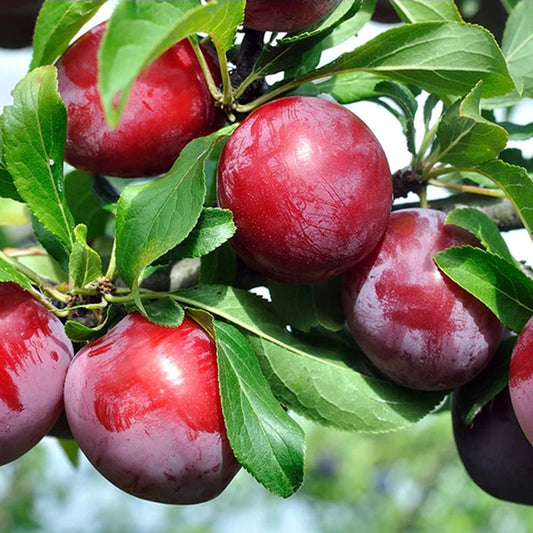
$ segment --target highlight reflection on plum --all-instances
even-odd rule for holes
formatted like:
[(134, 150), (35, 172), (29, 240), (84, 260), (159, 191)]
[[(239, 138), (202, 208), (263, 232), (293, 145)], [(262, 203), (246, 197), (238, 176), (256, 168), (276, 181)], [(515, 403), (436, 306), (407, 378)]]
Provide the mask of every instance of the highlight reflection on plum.
[(111, 482), (128, 493), (146, 499), (166, 503), (185, 504), (202, 502), (215, 497), (225, 488), (240, 468), (228, 442), (219, 396), (215, 343), (205, 330), (187, 316), (178, 328), (167, 328), (151, 323), (136, 311), (126, 317), (104, 336), (90, 343), (79, 351), (68, 372), (65, 387), (65, 409), (70, 428), (81, 449), (97, 470)]
[(0, 283), (0, 464), (5, 464), (18, 458), (35, 446), (47, 433), (60, 414), (63, 408), (63, 386), (68, 367), (73, 354), (72, 344), (65, 334), (62, 323), (28, 292), (13, 283)]
[(497, 349), (502, 336), (502, 325), (487, 307), (452, 281), (438, 269), (433, 260), (434, 254), (451, 246), (478, 245), (477, 240), (465, 230), (456, 226), (444, 224), (445, 213), (430, 209), (404, 209), (392, 213), (383, 241), (375, 252), (345, 274), (343, 294), (345, 312), (352, 335), (375, 366), (397, 383), (410, 388), (424, 390), (446, 390), (462, 385), (477, 375), (487, 364)]
[(279, 281), (299, 284), (316, 282), (339, 274), (370, 253), (382, 237), (390, 212), (392, 200), (392, 187), (389, 166), (381, 145), (365, 123), (349, 110), (338, 104), (321, 98), (296, 96), (281, 98), (260, 106), (245, 119), (231, 136), (222, 152), (218, 168), (218, 205), (232, 210), (237, 230), (232, 242), (238, 254), (252, 269)]

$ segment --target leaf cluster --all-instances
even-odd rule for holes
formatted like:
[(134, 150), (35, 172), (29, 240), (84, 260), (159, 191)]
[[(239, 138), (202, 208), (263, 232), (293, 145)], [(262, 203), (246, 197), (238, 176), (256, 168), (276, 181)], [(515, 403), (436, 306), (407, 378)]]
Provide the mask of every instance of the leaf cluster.
[[(29, 267), (10, 253), (0, 252), (0, 281), (13, 281), (30, 291), (66, 322), (66, 331), (73, 341), (82, 344), (105, 333), (125, 311), (135, 306), (152, 321), (166, 327), (178, 327), (186, 312), (205, 327), (217, 341), (222, 404), (230, 440), (238, 460), (269, 490), (286, 498), (303, 483), (304, 433), (290, 413), (295, 413), (319, 423), (351, 431), (384, 432), (406, 427), (436, 409), (446, 395), (408, 391), (379, 376), (346, 333), (339, 298), (339, 278), (313, 286), (289, 286), (262, 279), (268, 300), (243, 288), (237, 261), (229, 242), (236, 229), (230, 212), (216, 207), (215, 176), (218, 156), (235, 127), (233, 112), (248, 113), (266, 101), (287, 94), (327, 95), (344, 104), (370, 100), (386, 108), (401, 124), (412, 159), (409, 169), (423, 186), (467, 190), (510, 199), (529, 235), (533, 234), (533, 186), (527, 154), (517, 166), (504, 158), (509, 140), (532, 139), (532, 124), (513, 124), (510, 111), (524, 99), (533, 97), (533, 2), (507, 2), (509, 12), (501, 47), (486, 28), (465, 23), (453, 0), (391, 0), (403, 23), (325, 63), (325, 53), (344, 43), (370, 20), (376, 1), (344, 0), (336, 10), (315, 26), (291, 35), (266, 35), (263, 50), (239, 87), (231, 87), (228, 59), (240, 42), (245, 1), (119, 1), (111, 16), (99, 54), (99, 84), (103, 107), (110, 125), (117, 125), (134, 81), (145, 66), (180, 39), (209, 40), (215, 48), (222, 72), (222, 86), (210, 85), (214, 99), (228, 111), (228, 126), (188, 144), (165, 175), (139, 182), (92, 175), (66, 167), (64, 160), (67, 114), (57, 89), (57, 73), (54, 63), (84, 24), (92, 18), (105, 1), (45, 1), (35, 29), (33, 56), (29, 72), (12, 91), (13, 100), (0, 117), (0, 197), (25, 204), (30, 212), (36, 243), (54, 269)], [(435, 262), (448, 276), (487, 305), (510, 330), (518, 333), (533, 313), (533, 282), (516, 262), (494, 224), (476, 210), (462, 209), (452, 212), (446, 222), (462, 226), (476, 235), (483, 247), (451, 248), (436, 255)], [(197, 282), (193, 288), (146, 289), (147, 278), (189, 258), (200, 264)], [(502, 372), (489, 372), (464, 412), (470, 412), (495, 394), (502, 382)], [(247, 88), (258, 79), (266, 80), (263, 93), (249, 103), (239, 101)], [(497, 121), (495, 110), (506, 109), (505, 120)]]

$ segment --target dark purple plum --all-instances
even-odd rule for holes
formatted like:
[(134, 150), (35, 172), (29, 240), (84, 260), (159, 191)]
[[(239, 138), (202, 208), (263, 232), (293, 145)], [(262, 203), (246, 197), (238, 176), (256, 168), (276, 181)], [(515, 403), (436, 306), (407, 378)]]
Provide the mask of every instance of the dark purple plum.
[(533, 448), (521, 430), (512, 407), (509, 391), (506, 387), (480, 410), (470, 425), (466, 424), (462, 416), (460, 407), (462, 392), (461, 387), (452, 395), (452, 419), (455, 442), (460, 458), (472, 480), (483, 490), (496, 498), (522, 504), (533, 505)]
[(469, 381), (485, 367), (495, 352), (502, 337), (502, 325), (489, 309), (443, 274), (432, 260), (434, 254), (451, 246), (462, 245), (479, 245), (470, 233), (458, 227), (444, 224), (445, 214), (435, 210), (425, 209), (406, 209), (392, 212), (383, 241), (371, 256), (356, 265), (345, 274), (343, 292), (344, 307), (348, 325), (356, 341), (376, 367), (398, 384), (410, 388), (424, 390), (445, 390), (457, 387)]

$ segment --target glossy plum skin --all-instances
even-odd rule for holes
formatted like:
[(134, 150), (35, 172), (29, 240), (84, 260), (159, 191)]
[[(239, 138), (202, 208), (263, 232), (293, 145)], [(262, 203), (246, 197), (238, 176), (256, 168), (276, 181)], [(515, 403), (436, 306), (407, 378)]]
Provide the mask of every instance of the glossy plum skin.
[(29, 293), (12, 283), (0, 283), (0, 464), (6, 464), (20, 457), (38, 443), (47, 433), (58, 417), (63, 407), (63, 386), (68, 367), (73, 355), (73, 348), (70, 340), (66, 337), (62, 323)]
[(523, 328), (518, 338), (512, 353), (509, 371), (509, 386), (511, 399), (516, 416), (521, 427), (528, 440), (533, 444), (533, 316)]
[[(83, 35), (68, 48), (57, 63), (59, 91), (66, 105), (68, 118), (65, 160), (80, 169), (95, 173), (120, 177), (133, 177), (158, 175), (167, 172), (185, 145), (195, 138), (209, 134), (221, 127), (224, 122), (224, 113), (214, 103), (193, 50), (188, 40), (178, 42), (142, 71), (133, 86), (118, 127), (112, 130), (105, 120), (97, 86), (97, 53), (106, 25), (105, 21)], [(214, 56), (204, 48), (206, 59), (217, 84), (220, 76)]]
[(302, 284), (317, 282), (343, 272), (372, 251), (384, 232), (391, 209), (392, 193), (390, 170), (383, 149), (366, 124), (350, 111), (337, 103), (314, 97), (293, 96), (271, 101), (252, 112), (233, 133), (222, 152), (218, 169), (218, 205), (232, 210), (237, 230), (232, 242), (237, 252), (248, 266), (262, 274), (282, 282)]
[(164, 503), (189, 504), (210, 500), (222, 492), (240, 468), (228, 442), (220, 403), (214, 340), (195, 322), (187, 317), (179, 328), (167, 328), (155, 325), (136, 312), (126, 317), (104, 336), (81, 349), (71, 364), (65, 384), (65, 411), (72, 434), (87, 458), (104, 477), (121, 489), (140, 498)]
[(261, 31), (286, 32), (292, 32), (301, 30), (317, 22), (328, 14), (339, 4), (340, 0), (247, 0), (245, 10), (244, 26), (253, 29)]
[(460, 387), (453, 395), (451, 408), (453, 429), (457, 450), (465, 468), (474, 482), (482, 489), (496, 498), (522, 504), (533, 505), (533, 448), (520, 428), (512, 407), (508, 387), (502, 391), (487, 404), (481, 410), (475, 417), (471, 425), (467, 425), (461, 416), (460, 405), (462, 391)]
[(502, 337), (503, 327), (490, 310), (444, 275), (437, 267), (432, 258), (435, 253), (451, 246), (479, 244), (469, 233), (455, 226), (444, 225), (445, 214), (429, 209), (406, 209), (392, 213), (383, 241), (371, 257), (356, 266), (345, 274), (343, 290), (344, 308), (348, 325), (355, 339), (375, 366), (395, 382), (409, 388), (424, 390), (445, 390), (454, 388), (468, 382), (485, 367), (495, 352)]

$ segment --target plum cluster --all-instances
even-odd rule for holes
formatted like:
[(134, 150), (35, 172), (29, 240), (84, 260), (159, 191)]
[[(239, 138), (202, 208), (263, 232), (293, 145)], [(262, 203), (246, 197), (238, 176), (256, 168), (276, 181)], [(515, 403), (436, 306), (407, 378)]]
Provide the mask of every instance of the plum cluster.
[[(135, 80), (119, 124), (116, 128), (111, 128), (105, 118), (98, 89), (98, 52), (106, 26), (105, 21), (78, 38), (62, 56), (57, 64), (59, 91), (67, 108), (68, 118), (65, 160), (75, 167), (92, 173), (121, 177), (144, 177), (162, 174), (168, 170), (186, 144), (194, 139), (214, 132), (224, 124), (225, 115), (221, 108), (215, 104), (196, 54), (187, 39), (178, 42), (145, 68)], [(254, 0), (246, 5), (244, 25), (248, 27), (264, 31), (298, 31), (318, 21), (334, 9), (340, 0), (322, 0), (310, 2), (306, 0)], [(215, 85), (220, 83), (220, 70), (212, 48), (201, 46), (202, 51)]]
[(86, 345), (73, 357), (73, 345), (66, 335), (62, 323), (29, 293), (12, 283), (0, 283), (0, 465), (18, 459), (51, 431), (64, 408), (69, 429), (88, 459), (107, 479), (128, 493), (146, 499), (165, 503), (186, 504), (202, 502), (217, 496), (228, 484), (240, 468), (227, 439), (219, 396), (215, 342), (205, 330), (190, 318), (185, 318), (180, 328), (170, 328), (154, 325), (138, 313), (128, 315), (103, 337)]
[[(452, 246), (481, 246), (477, 239), (461, 228), (445, 224), (445, 214), (431, 209), (406, 209), (392, 212), (392, 178), (384, 150), (370, 128), (352, 112), (336, 102), (311, 96), (282, 96), (258, 107), (237, 126), (220, 155), (217, 174), (217, 204), (232, 211), (237, 231), (231, 242), (237, 254), (250, 269), (282, 283), (309, 284), (343, 276), (343, 306), (348, 328), (378, 374), (402, 387), (424, 391), (454, 391), (451, 410), (458, 452), (473, 480), (496, 497), (533, 505), (533, 494), (526, 474), (533, 466), (533, 318), (518, 339), (510, 364), (509, 386), (484, 407), (471, 426), (464, 423), (460, 408), (462, 387), (473, 380), (489, 363), (505, 335), (501, 323), (488, 308), (444, 275), (432, 259), (436, 253)], [(184, 504), (202, 502), (218, 496), (241, 469), (228, 440), (221, 407), (216, 358), (216, 344), (210, 332), (188, 315), (176, 329), (156, 325), (134, 310), (99, 339), (89, 342), (75, 354), (61, 322), (29, 292), (10, 282), (0, 284), (0, 465), (17, 459), (46, 435), (64, 410), (71, 434), (91, 463), (111, 482), (132, 495), (158, 502)], [(59, 90), (67, 108), (68, 122), (65, 158), (72, 166), (92, 173), (121, 177), (148, 177), (167, 172), (187, 142), (218, 130), (227, 120), (223, 109), (214, 101), (195, 52), (188, 40), (178, 42), (147, 67), (135, 81), (118, 128), (110, 128), (105, 119), (98, 91), (97, 55), (106, 25), (101, 23), (72, 44), (57, 63)], [(298, 31), (324, 18), (340, 1), (254, 1), (246, 5), (244, 25), (258, 31)], [(203, 53), (215, 85), (220, 83), (220, 70), (213, 52), (204, 46)]]

